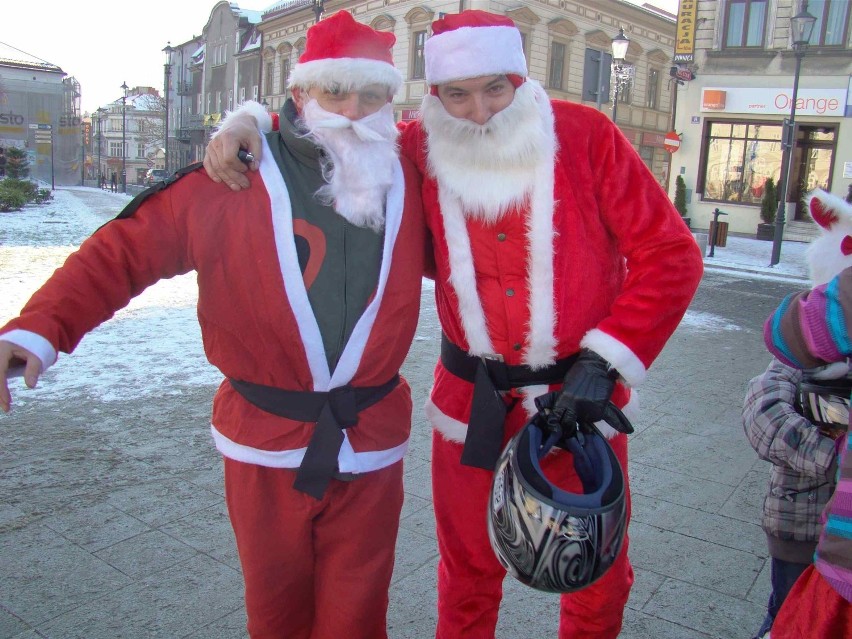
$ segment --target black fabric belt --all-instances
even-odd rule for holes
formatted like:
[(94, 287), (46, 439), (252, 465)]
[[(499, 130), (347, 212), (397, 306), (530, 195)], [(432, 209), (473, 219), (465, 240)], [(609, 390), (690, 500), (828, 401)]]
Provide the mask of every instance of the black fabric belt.
[(400, 377), (397, 373), (387, 382), (379, 386), (367, 387), (342, 386), (326, 392), (292, 391), (229, 378), (230, 385), (251, 404), (269, 413), (296, 421), (317, 423), (294, 482), (294, 488), (320, 500), (333, 477), (344, 481), (351, 480), (350, 473), (338, 473), (337, 460), (344, 437), (343, 429), (356, 426), (360, 412), (378, 402), (390, 393), (400, 383)]
[(547, 385), (561, 383), (565, 375), (576, 360), (576, 355), (561, 359), (546, 368), (535, 370), (525, 365), (507, 365), (500, 354), (490, 354), (479, 357), (469, 354), (442, 334), (441, 359), (443, 366), (452, 374), (474, 384), (472, 404), (461, 462), (466, 465), (493, 470), (501, 452), (504, 422), (508, 408), (500, 392), (531, 385)]

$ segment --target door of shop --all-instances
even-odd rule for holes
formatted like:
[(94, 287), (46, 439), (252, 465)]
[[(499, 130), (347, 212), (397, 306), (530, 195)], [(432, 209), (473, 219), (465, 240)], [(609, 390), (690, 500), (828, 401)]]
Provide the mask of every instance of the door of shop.
[(797, 138), (792, 170), (788, 201), (796, 202), (794, 220), (808, 220), (807, 210), (801, 199), (813, 189), (820, 188), (830, 192), (836, 142), (836, 125), (798, 125), (797, 130)]

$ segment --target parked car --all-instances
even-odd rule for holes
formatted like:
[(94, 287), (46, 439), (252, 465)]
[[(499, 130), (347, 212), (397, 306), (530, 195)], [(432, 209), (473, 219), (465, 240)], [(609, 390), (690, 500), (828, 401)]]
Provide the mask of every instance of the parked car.
[(167, 179), (169, 176), (169, 172), (164, 169), (149, 169), (146, 174), (146, 183), (149, 185)]

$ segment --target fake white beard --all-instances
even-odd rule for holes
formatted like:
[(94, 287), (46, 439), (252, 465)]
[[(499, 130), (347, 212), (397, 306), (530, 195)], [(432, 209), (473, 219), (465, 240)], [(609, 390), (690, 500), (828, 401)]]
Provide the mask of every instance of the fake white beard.
[(495, 221), (516, 206), (524, 205), (539, 174), (537, 170), (542, 162), (550, 162), (554, 135), (543, 119), (535, 98), (535, 88), (529, 80), (517, 89), (512, 103), (483, 125), (451, 116), (436, 96), (426, 95), (422, 101), (421, 117), (424, 128), (427, 133), (428, 169), (436, 179), (440, 189), (459, 199), (466, 216), (489, 222)]
[(327, 158), (322, 164), (323, 175), (328, 183), (317, 191), (316, 195), (322, 203), (333, 207), (337, 212), (354, 225), (379, 231), (384, 227), (386, 195), (393, 182), (394, 164), (398, 159), (396, 143), (398, 132), (394, 122), (392, 106), (390, 102), (377, 112), (355, 121), (323, 110), (314, 98), (303, 107), (302, 120), (308, 132), (305, 136), (313, 141), (325, 151)]

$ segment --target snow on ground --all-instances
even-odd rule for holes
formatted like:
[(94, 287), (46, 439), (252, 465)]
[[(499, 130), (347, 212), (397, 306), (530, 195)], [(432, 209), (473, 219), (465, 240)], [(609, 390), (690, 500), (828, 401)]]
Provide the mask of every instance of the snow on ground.
[[(204, 355), (196, 316), (197, 288), (194, 274), (190, 273), (153, 285), (107, 322), (85, 337), (72, 356), (61, 354), (57, 363), (41, 377), (37, 389), (28, 392), (20, 379), (11, 382), (14, 403), (22, 404), (36, 399), (67, 398), (73, 396), (91, 396), (104, 401), (118, 401), (129, 396), (173, 395), (181, 392), (172, 385), (207, 385), (221, 382), (221, 374), (208, 363)], [(15, 316), (29, 297), (85, 238), (118, 213), (129, 200), (129, 196), (80, 187), (56, 190), (54, 200), (49, 204), (0, 215), (0, 326)]]
[[(118, 401), (127, 396), (151, 396), (180, 394), (180, 384), (197, 385), (217, 384), (221, 379), (221, 374), (208, 363), (204, 355), (196, 315), (197, 290), (194, 273), (153, 285), (109, 321), (84, 338), (72, 357), (61, 354), (58, 363), (43, 375), (36, 390), (27, 392), (21, 380), (12, 381), (13, 400), (18, 403), (39, 399), (91, 396), (104, 401)], [(0, 215), (0, 326), (15, 316), (29, 297), (82, 241), (101, 225), (116, 215), (131, 198), (91, 188), (77, 187), (57, 190), (53, 201), (47, 205)], [(806, 244), (785, 241), (782, 247), (781, 264), (769, 269), (772, 243), (728, 235), (726, 247), (717, 247), (713, 258), (705, 258), (705, 269), (728, 273), (733, 277), (785, 279), (800, 285), (807, 274), (804, 256)], [(737, 326), (721, 322), (721, 318), (706, 313), (688, 312), (682, 325), (689, 330), (740, 330)], [(427, 313), (421, 322), (416, 340), (436, 339), (439, 329), (437, 319)], [(423, 305), (432, 301), (434, 283), (424, 279)]]

